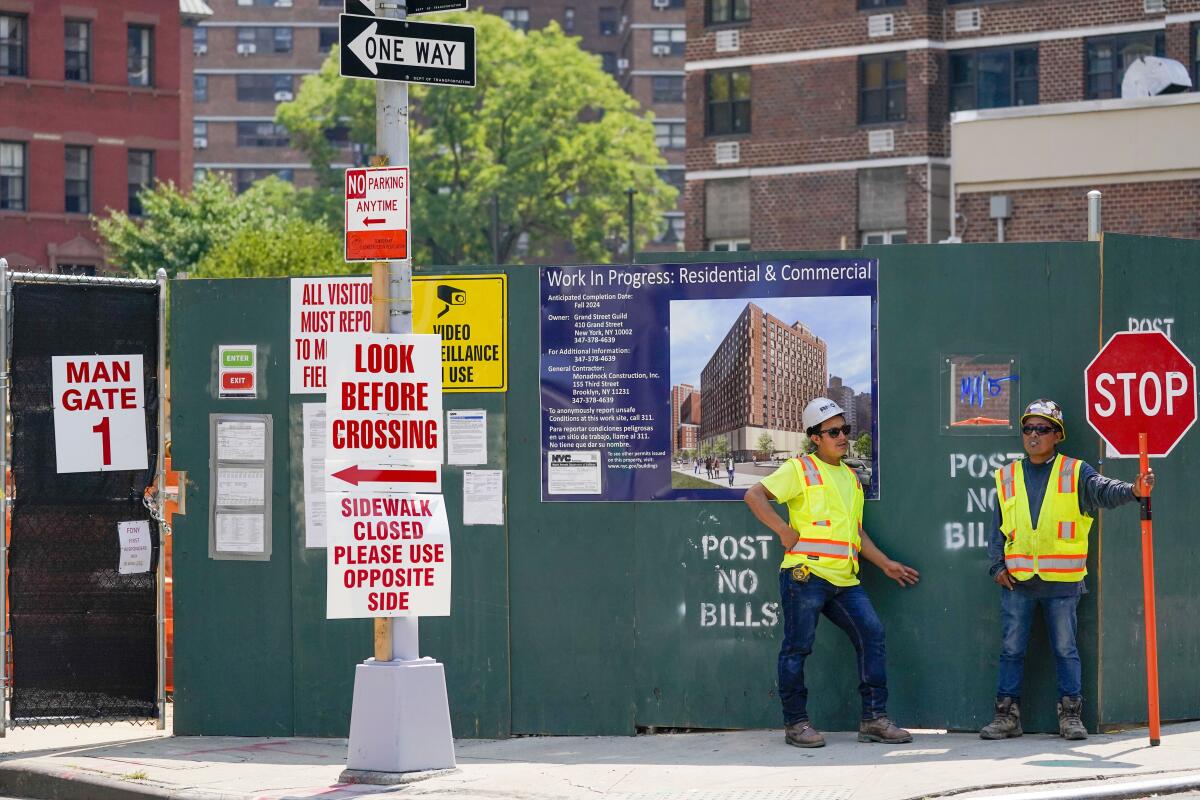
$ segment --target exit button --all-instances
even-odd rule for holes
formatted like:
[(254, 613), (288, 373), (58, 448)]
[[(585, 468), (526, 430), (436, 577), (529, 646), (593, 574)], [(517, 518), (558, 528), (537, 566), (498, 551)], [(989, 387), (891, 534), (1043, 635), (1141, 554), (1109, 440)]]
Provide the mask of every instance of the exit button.
[(221, 385), (222, 390), (227, 391), (248, 390), (253, 392), (254, 386), (254, 373), (248, 372), (226, 372), (222, 374)]

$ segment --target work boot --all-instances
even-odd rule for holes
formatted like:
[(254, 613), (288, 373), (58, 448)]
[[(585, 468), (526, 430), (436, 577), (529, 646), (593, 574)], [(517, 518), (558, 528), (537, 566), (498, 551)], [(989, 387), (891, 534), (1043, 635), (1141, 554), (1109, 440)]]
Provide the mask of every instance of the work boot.
[(859, 742), (875, 742), (893, 744), (907, 743), (912, 741), (912, 735), (906, 730), (895, 725), (887, 716), (867, 721), (861, 721), (857, 738)]
[(1062, 697), (1057, 706), (1060, 735), (1067, 740), (1080, 740), (1087, 739), (1088, 735), (1081, 720), (1082, 706), (1082, 697)]
[(825, 738), (807, 721), (802, 721), (785, 727), (785, 742), (790, 745), (805, 748), (816, 748), (825, 746)]
[(981, 739), (994, 740), (1023, 736), (1020, 718), (1019, 704), (1009, 696), (996, 699), (995, 708), (995, 715), (993, 721), (982, 728), (979, 734)]

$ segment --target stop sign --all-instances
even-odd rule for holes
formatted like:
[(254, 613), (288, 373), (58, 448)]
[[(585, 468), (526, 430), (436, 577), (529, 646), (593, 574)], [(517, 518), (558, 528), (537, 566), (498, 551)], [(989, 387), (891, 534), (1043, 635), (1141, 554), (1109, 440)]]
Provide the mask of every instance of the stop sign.
[(1085, 396), (1088, 422), (1107, 443), (1122, 456), (1137, 456), (1139, 452), (1138, 433), (1147, 433), (1149, 456), (1166, 456), (1197, 419), (1197, 390), (1195, 365), (1161, 331), (1149, 332), (1121, 332), (1114, 334), (1085, 370)]

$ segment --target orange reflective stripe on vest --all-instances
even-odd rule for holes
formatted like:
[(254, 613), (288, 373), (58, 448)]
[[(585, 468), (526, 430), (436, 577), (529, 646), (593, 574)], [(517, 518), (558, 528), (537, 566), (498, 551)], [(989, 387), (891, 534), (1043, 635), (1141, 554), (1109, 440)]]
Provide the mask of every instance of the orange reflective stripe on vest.
[(1068, 555), (1047, 554), (1038, 556), (1038, 572), (1043, 573), (1056, 573), (1060, 574), (1075, 573), (1082, 573), (1086, 567), (1086, 555)]
[(1014, 486), (1015, 478), (1015, 469), (1018, 462), (1011, 462), (1001, 469), (1001, 500), (1005, 501), (1013, 497), (1015, 490)]
[(812, 456), (808, 456), (800, 459), (804, 474), (805, 481), (808, 486), (819, 485), (823, 485), (823, 480), (818, 467), (815, 463)]
[(842, 559), (850, 558), (855, 551), (852, 544), (847, 542), (825, 539), (802, 538), (798, 540), (789, 553), (821, 556)]
[(1058, 492), (1063, 494), (1074, 493), (1075, 489), (1074, 476), (1074, 468), (1078, 460), (1063, 456), (1061, 462), (1058, 477)]
[(1023, 572), (1032, 572), (1034, 568), (1034, 561), (1032, 556), (1025, 554), (1006, 554), (1005, 559), (1006, 568), (1010, 573)]

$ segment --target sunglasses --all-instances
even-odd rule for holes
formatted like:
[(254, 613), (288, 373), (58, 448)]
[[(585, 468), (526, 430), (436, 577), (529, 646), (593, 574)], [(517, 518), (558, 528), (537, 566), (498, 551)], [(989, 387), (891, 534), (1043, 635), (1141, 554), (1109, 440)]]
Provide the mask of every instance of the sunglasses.
[(849, 436), (851, 429), (851, 425), (845, 424), (839, 427), (832, 427), (827, 429), (819, 430), (817, 433), (827, 435), (831, 438), (837, 438), (839, 434), (845, 436)]
[(1047, 435), (1058, 430), (1056, 427), (1049, 425), (1026, 425), (1022, 427), (1022, 433), (1026, 435), (1031, 435), (1035, 434), (1042, 435)]

